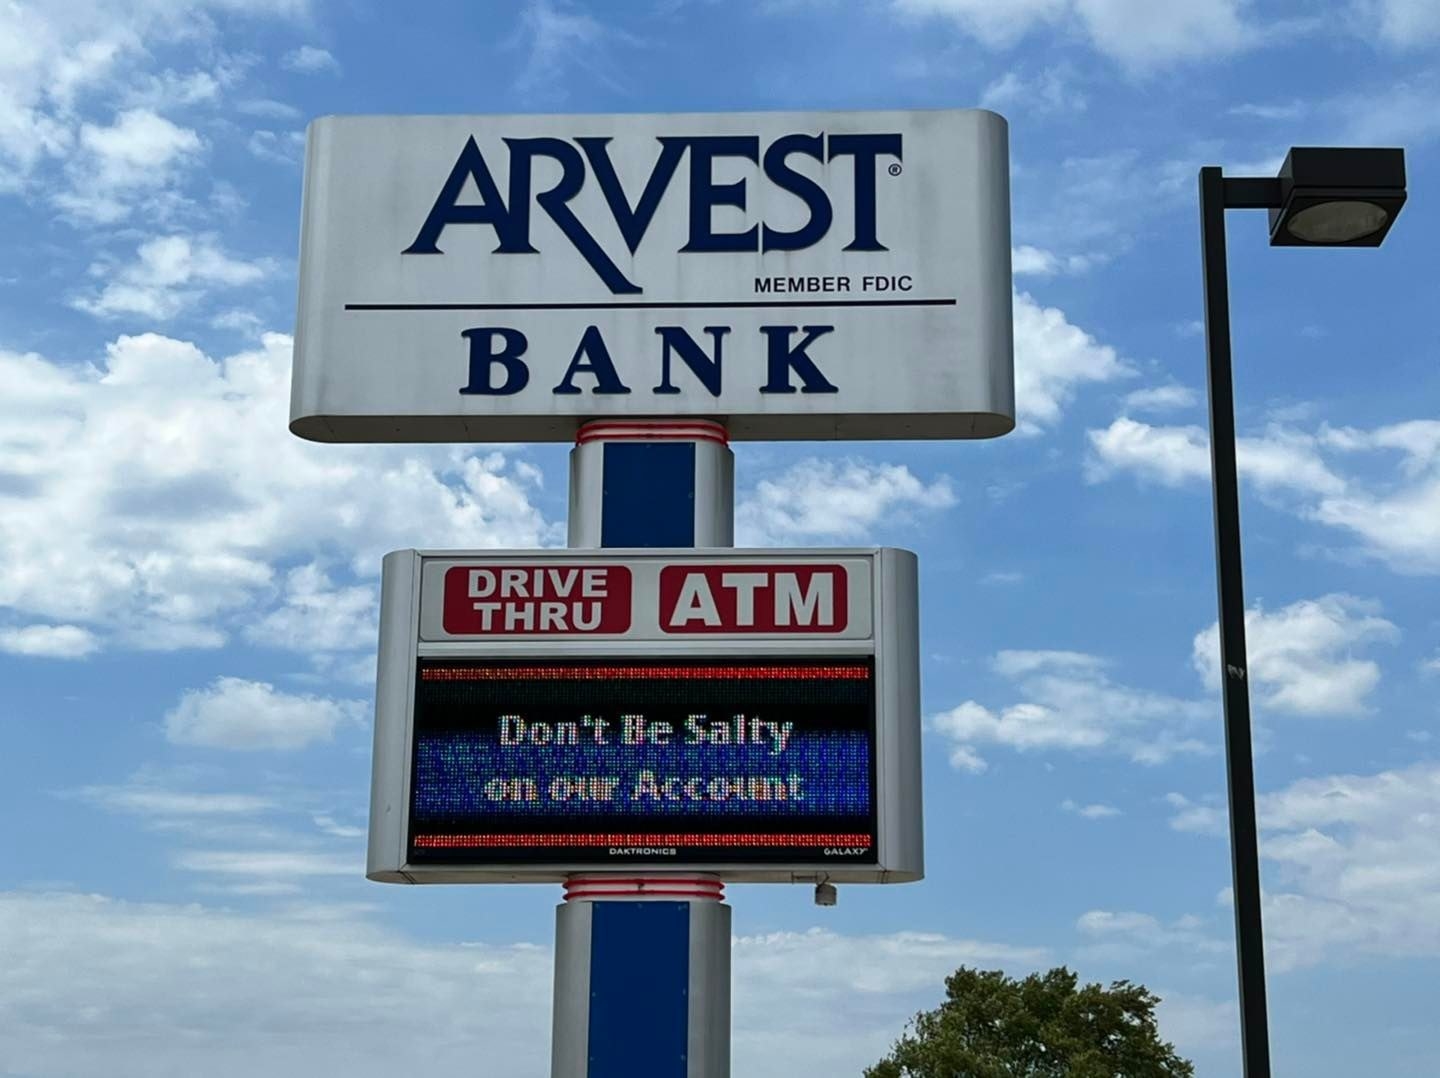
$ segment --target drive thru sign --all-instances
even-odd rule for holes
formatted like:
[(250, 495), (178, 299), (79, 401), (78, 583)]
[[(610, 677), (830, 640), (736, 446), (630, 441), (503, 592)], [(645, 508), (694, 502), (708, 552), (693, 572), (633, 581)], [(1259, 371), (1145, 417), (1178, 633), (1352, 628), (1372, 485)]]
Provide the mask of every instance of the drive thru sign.
[(581, 868), (622, 867), (627, 871), (700, 869), (731, 880), (893, 882), (920, 878), (918, 659), (915, 556), (898, 550), (394, 552), (385, 561), (369, 875), (392, 882), (553, 881)]

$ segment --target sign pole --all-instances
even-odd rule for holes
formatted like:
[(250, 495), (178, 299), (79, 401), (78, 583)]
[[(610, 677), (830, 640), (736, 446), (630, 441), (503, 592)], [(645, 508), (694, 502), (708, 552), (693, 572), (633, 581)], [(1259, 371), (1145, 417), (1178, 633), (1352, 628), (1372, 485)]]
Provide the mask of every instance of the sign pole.
[[(565, 883), (565, 901), (557, 907), (551, 1078), (730, 1078), (731, 908), (723, 902), (723, 882), (709, 873), (573, 874)], [(733, 545), (733, 457), (724, 425), (706, 420), (601, 421), (583, 424), (571, 454), (568, 543), (569, 547), (729, 547)]]

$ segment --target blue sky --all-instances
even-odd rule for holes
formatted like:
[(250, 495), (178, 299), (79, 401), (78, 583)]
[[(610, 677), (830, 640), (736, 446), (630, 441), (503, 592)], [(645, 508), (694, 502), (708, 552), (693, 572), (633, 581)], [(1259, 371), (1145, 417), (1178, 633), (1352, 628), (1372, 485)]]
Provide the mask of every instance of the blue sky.
[(565, 447), (347, 447), (304, 444), (286, 432), (303, 126), (317, 114), (992, 107), (1011, 120), (1019, 431), (994, 443), (744, 444), (736, 452), (743, 543), (906, 545), (922, 558), (928, 879), (915, 886), (843, 889), (838, 908), (815, 909), (807, 889), (734, 887), (736, 1075), (859, 1074), (962, 962), (1021, 973), (1065, 961), (1087, 978), (1140, 980), (1165, 996), (1161, 1029), (1210, 1076), (1239, 1073), (1218, 699), (1195, 180), (1199, 165), (1271, 175), (1290, 144), (1404, 145), (1413, 197), (1382, 250), (1270, 250), (1260, 214), (1232, 214), (1229, 235), (1275, 1072), (1316, 1076), (1440, 1074), (1431, 992), (1440, 970), (1440, 380), (1434, 312), (1440, 10), (1431, 0), (1171, 0), (648, 0), (431, 3), (418, 10), (314, 0), (26, 0), (0, 8), (0, 803), (11, 823), (0, 873), (0, 1076), (389, 1073), (409, 1060), (517, 1078), (548, 1074), (549, 950), (557, 888), (393, 888), (362, 880), (379, 555), (402, 546), (554, 545), (564, 541)]

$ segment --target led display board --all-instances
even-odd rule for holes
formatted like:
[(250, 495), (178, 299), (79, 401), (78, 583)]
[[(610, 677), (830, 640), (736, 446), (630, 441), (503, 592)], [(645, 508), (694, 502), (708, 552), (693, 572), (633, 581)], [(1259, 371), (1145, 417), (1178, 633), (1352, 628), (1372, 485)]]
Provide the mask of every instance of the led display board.
[(409, 858), (415, 864), (463, 862), (482, 849), (491, 861), (521, 864), (562, 860), (579, 865), (675, 857), (695, 864), (746, 860), (781, 863), (798, 859), (874, 863), (874, 664), (867, 660), (719, 660), (611, 659), (557, 661), (419, 659), (416, 683)]
[(395, 552), (385, 560), (369, 876), (392, 882), (491, 882), (552, 880), (585, 868), (701, 868), (734, 880), (897, 882), (921, 875), (915, 575), (914, 555), (896, 550), (692, 552), (607, 552)]

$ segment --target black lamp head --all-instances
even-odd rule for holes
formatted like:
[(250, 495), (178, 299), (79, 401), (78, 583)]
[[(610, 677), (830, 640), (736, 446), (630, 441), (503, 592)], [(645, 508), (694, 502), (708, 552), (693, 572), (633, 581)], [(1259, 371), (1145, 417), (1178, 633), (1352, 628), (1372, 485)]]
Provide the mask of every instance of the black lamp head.
[(1296, 148), (1291, 148), (1279, 173), (1282, 205), (1270, 211), (1271, 246), (1379, 246), (1407, 198), (1403, 149), (1345, 148)]

